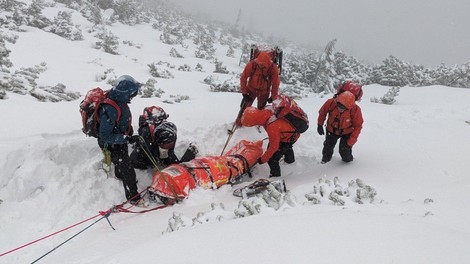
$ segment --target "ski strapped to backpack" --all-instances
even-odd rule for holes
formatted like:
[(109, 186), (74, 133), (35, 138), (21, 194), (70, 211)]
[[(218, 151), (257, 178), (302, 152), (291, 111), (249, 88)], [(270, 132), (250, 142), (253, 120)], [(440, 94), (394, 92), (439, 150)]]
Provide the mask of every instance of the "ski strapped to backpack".
[(307, 115), (291, 97), (281, 94), (280, 94), (277, 99), (272, 102), (273, 112), (277, 118), (283, 118), (289, 122), (295, 129), (297, 133), (304, 133), (309, 127), (309, 123)]
[(99, 131), (99, 115), (98, 111), (102, 103), (103, 104), (108, 104), (112, 106), (116, 109), (117, 113), (116, 122), (120, 119), (121, 111), (119, 107), (116, 102), (108, 98), (108, 91), (103, 91), (99, 86), (88, 91), (84, 99), (80, 104), (80, 112), (82, 119), (82, 131), (85, 135), (93, 137), (98, 137)]
[(269, 53), (273, 62), (278, 65), (279, 70), (279, 74), (281, 74), (282, 70), (282, 62), (283, 50), (278, 47), (277, 46), (273, 48), (263, 48), (258, 46), (254, 44), (251, 45), (250, 54), (250, 60), (252, 60), (256, 59), (260, 52), (264, 51)]

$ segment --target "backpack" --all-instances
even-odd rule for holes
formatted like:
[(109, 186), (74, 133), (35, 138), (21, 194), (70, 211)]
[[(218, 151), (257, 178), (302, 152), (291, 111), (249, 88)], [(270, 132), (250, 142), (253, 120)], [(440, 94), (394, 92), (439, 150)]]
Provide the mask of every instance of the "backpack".
[(288, 96), (280, 94), (277, 99), (273, 101), (272, 105), (274, 114), (277, 118), (283, 118), (289, 122), (295, 129), (297, 133), (304, 133), (308, 129), (309, 125), (308, 117), (306, 113), (302, 110), (294, 100)]
[(85, 135), (97, 138), (99, 133), (99, 115), (98, 111), (101, 104), (105, 103), (111, 105), (117, 110), (117, 115), (116, 122), (120, 119), (121, 111), (116, 102), (108, 98), (108, 91), (104, 91), (98, 87), (92, 89), (88, 91), (84, 99), (80, 104), (80, 109), (79, 109), (82, 119), (82, 131)]
[(262, 48), (254, 44), (251, 45), (250, 56), (250, 61), (256, 59), (259, 54), (261, 51), (265, 51), (269, 53), (271, 55), (271, 59), (274, 63), (278, 65), (279, 70), (279, 74), (281, 74), (282, 70), (282, 61), (283, 51), (279, 48), (277, 46), (273, 48), (266, 48), (262, 49)]

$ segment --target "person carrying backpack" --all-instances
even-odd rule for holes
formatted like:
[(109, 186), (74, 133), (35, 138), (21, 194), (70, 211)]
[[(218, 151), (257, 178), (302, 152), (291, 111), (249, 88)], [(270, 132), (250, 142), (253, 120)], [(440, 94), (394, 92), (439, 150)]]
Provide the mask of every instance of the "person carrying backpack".
[(130, 160), (128, 153), (128, 143), (133, 143), (137, 138), (133, 136), (132, 121), (132, 116), (128, 104), (137, 94), (141, 84), (129, 75), (123, 75), (117, 79), (117, 85), (112, 88), (106, 96), (115, 103), (102, 102), (98, 110), (99, 119), (98, 142), (100, 147), (106, 155), (110, 155), (112, 163), (115, 165), (115, 174), (116, 178), (121, 179), (124, 187), (126, 199), (133, 203), (137, 203), (141, 198), (137, 190), (137, 185), (136, 174)]
[[(175, 148), (177, 137), (177, 128), (172, 122), (166, 121), (169, 116), (161, 107), (154, 106), (144, 108), (143, 114), (139, 118), (139, 126), (138, 133), (141, 139), (135, 143), (130, 157), (133, 167), (139, 169), (145, 169), (160, 165), (165, 167), (169, 165), (182, 162), (186, 162), (195, 158), (197, 151), (196, 147), (190, 143), (190, 145), (180, 160), (178, 159), (175, 153)], [(153, 164), (157, 162), (160, 164)]]
[(257, 108), (262, 109), (266, 106), (268, 99), (271, 101), (276, 99), (278, 95), (280, 82), (278, 66), (272, 61), (271, 56), (268, 52), (262, 50), (256, 58), (247, 63), (240, 77), (240, 82), (241, 92), (243, 96), (241, 107), (245, 106), (246, 107), (251, 106), (254, 100), (257, 99)]
[(249, 127), (259, 125), (263, 126), (268, 135), (269, 141), (267, 149), (257, 162), (261, 164), (268, 162), (270, 169), (270, 177), (277, 177), (281, 176), (281, 171), (279, 163), (280, 159), (284, 156), (284, 161), (289, 164), (293, 163), (295, 161), (295, 157), (293, 149), (293, 145), (301, 135), (296, 130), (294, 126), (289, 123), (285, 118), (277, 118), (271, 110), (272, 109), (266, 108), (261, 110), (250, 106), (245, 109), (241, 118), (242, 125)]
[[(344, 91), (335, 97), (327, 100), (320, 109), (317, 122), (318, 124), (317, 131), (319, 135), (325, 135), (324, 146), (322, 152), (322, 164), (329, 162), (332, 157), (336, 143), (340, 138), (339, 151), (341, 157), (344, 162), (351, 162), (353, 159), (352, 148), (357, 141), (363, 125), (363, 120), (361, 108), (357, 105), (355, 103), (356, 98), (354, 94), (348, 91)], [(323, 126), (326, 119), (326, 136)]]

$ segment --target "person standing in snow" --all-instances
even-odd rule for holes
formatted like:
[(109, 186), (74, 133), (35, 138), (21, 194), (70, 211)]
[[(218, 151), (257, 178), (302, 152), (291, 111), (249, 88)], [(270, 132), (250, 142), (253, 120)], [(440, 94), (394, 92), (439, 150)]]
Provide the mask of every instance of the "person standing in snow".
[(262, 51), (255, 59), (250, 61), (245, 67), (240, 78), (240, 82), (241, 92), (243, 96), (241, 107), (245, 106), (246, 107), (251, 106), (254, 100), (257, 99), (257, 108), (261, 110), (265, 107), (269, 98), (269, 101), (275, 100), (278, 96), (280, 82), (278, 66), (272, 61), (271, 56), (268, 52)]
[(244, 126), (249, 127), (258, 125), (263, 126), (268, 135), (269, 141), (267, 149), (257, 162), (261, 164), (268, 162), (270, 169), (270, 177), (277, 177), (281, 176), (281, 171), (279, 163), (280, 159), (284, 156), (284, 161), (289, 164), (293, 163), (295, 161), (295, 157), (293, 149), (293, 145), (298, 139), (300, 135), (292, 125), (284, 118), (277, 118), (271, 110), (267, 108), (261, 110), (250, 106), (245, 109), (241, 118), (241, 124)]
[(344, 91), (335, 97), (327, 100), (320, 109), (317, 124), (318, 124), (317, 131), (319, 135), (325, 135), (323, 125), (326, 119), (326, 133), (322, 155), (322, 159), (321, 163), (326, 163), (330, 161), (332, 157), (336, 143), (340, 138), (339, 151), (341, 157), (344, 162), (349, 162), (353, 161), (352, 148), (357, 141), (363, 125), (363, 120), (361, 108), (355, 104), (356, 97), (350, 91)]
[[(143, 141), (137, 141), (131, 154), (130, 157), (133, 167), (139, 169), (146, 169), (157, 165), (161, 165), (165, 167), (171, 164), (186, 162), (195, 158), (197, 151), (196, 147), (190, 143), (190, 145), (180, 160), (178, 159), (175, 153), (175, 148), (177, 137), (177, 127), (171, 122), (167, 121), (168, 115), (161, 107), (155, 106), (145, 107), (142, 115), (139, 118), (139, 126), (138, 133)], [(157, 162), (160, 164), (152, 164)]]
[(118, 110), (110, 104), (103, 103), (98, 110), (100, 121), (98, 140), (98, 144), (105, 154), (111, 156), (111, 160), (115, 167), (115, 177), (122, 180), (125, 192), (126, 199), (133, 203), (138, 202), (141, 198), (137, 190), (137, 185), (136, 174), (130, 160), (128, 152), (128, 143), (133, 143), (138, 139), (133, 135), (133, 129), (131, 124), (132, 118), (131, 112), (128, 104), (137, 94), (141, 84), (129, 75), (123, 75), (116, 80), (117, 85), (110, 90), (108, 94), (108, 98), (116, 102), (120, 110), (120, 115), (118, 120)]

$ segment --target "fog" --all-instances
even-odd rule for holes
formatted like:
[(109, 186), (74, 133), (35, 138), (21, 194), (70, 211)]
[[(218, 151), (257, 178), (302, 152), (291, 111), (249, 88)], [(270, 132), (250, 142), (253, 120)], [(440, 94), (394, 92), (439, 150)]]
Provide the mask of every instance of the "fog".
[(202, 15), (234, 24), (240, 11), (240, 24), (248, 28), (263, 32), (266, 36), (274, 35), (303, 44), (308, 44), (313, 47), (323, 47), (332, 39), (337, 38), (336, 50), (341, 50), (365, 62), (372, 63), (379, 63), (389, 55), (393, 55), (410, 63), (421, 64), (427, 66), (434, 66), (441, 63), (450, 64), (461, 64), (470, 60), (470, 0), (396, 0), (392, 1), (374, 0), (292, 0), (288, 1), (270, 0), (249, 1), (245, 0), (167, 0), (182, 6), (184, 10), (197, 15)]

